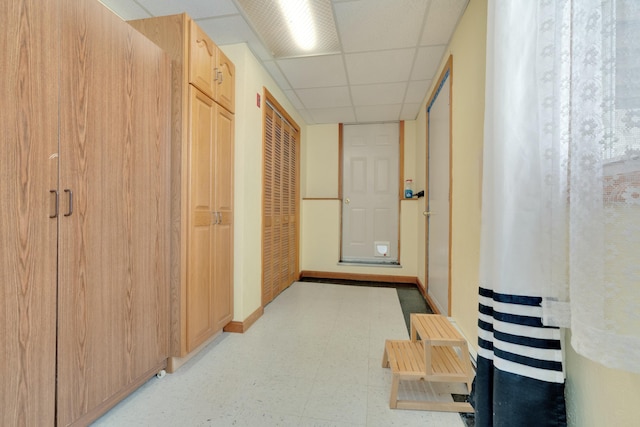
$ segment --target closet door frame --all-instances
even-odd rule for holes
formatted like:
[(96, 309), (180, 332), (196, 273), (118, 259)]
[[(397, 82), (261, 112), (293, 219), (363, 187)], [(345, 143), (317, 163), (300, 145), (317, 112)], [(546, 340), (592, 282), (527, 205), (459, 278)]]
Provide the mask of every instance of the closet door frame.
[[(300, 197), (300, 128), (297, 124), (269, 91), (264, 87), (263, 124), (263, 149), (262, 198), (262, 240), (261, 244), (262, 252), (262, 307), (270, 302), (281, 292), (292, 283), (299, 278)], [(290, 210), (285, 217), (281, 212), (275, 216), (268, 212), (270, 204), (269, 198), (273, 196), (274, 188), (270, 187), (268, 167), (268, 148), (267, 140), (269, 136), (267, 131), (268, 109), (267, 102), (279, 116), (274, 121), (285, 119), (295, 131), (289, 135), (290, 139), (289, 147), (295, 150), (294, 155), (289, 157), (289, 161), (293, 160), (293, 175), (281, 175), (280, 179), (288, 177), (290, 190), (292, 190), (294, 211), (292, 215)], [(268, 240), (281, 236), (272, 236), (274, 229), (282, 229), (282, 223), (286, 224), (288, 230), (293, 230), (294, 238), (285, 234), (287, 238), (287, 254), (276, 260), (268, 260)], [(285, 278), (283, 283), (270, 282), (274, 275), (276, 279), (281, 275)], [(282, 259), (286, 259), (287, 265), (281, 265)], [(275, 127), (272, 137), (276, 140)], [(285, 137), (282, 131), (280, 138)]]

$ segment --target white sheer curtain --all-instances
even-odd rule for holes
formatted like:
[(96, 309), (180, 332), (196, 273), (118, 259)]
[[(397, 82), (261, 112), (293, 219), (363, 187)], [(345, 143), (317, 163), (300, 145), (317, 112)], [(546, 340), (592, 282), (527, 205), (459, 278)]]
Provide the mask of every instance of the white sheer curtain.
[(495, 0), (489, 8), (485, 132), (485, 173), (483, 185), (483, 220), (481, 270), (481, 283), (516, 294), (542, 297), (544, 325), (571, 327), (572, 345), (578, 353), (609, 367), (640, 373), (640, 0), (531, 0), (507, 1)]

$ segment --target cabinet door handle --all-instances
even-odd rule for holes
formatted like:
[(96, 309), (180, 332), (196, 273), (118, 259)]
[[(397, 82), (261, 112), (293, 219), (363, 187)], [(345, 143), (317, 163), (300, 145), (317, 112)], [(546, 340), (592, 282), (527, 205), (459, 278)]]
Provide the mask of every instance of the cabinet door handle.
[(58, 202), (59, 204), (58, 197), (58, 191), (56, 190), (50, 190), (50, 194), (54, 194), (54, 211), (53, 215), (49, 215), (49, 218), (56, 218), (58, 215)]
[(65, 216), (71, 216), (73, 212), (73, 194), (72, 190), (68, 189), (65, 189), (64, 192), (69, 194), (69, 201), (68, 208), (68, 212), (63, 215)]
[(217, 81), (219, 78), (219, 74), (220, 74), (218, 69), (216, 66), (214, 69), (215, 78), (214, 76), (214, 81)]
[(222, 224), (222, 216), (221, 212), (217, 212), (217, 215), (218, 219), (217, 224)]

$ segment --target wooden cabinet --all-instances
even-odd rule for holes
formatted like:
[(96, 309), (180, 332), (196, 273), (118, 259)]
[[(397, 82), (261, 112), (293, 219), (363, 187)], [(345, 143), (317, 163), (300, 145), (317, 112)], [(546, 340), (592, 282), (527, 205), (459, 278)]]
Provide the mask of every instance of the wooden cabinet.
[(175, 370), (199, 348), (217, 334), (233, 318), (233, 181), (234, 101), (235, 67), (206, 34), (185, 14), (132, 21), (129, 23), (163, 48), (172, 59), (172, 147), (171, 151), (172, 173), (171, 177), (172, 187), (171, 285), (172, 289), (171, 356), (169, 370)]
[(6, 0), (0, 7), (1, 44), (0, 89), (5, 101), (0, 129), (0, 284), (0, 339), (4, 348), (0, 374), (4, 380), (0, 403), (0, 425), (87, 425), (129, 393), (166, 366), (169, 346), (169, 139), (170, 63), (166, 54), (95, 0), (54, 0), (50, 1)]
[(235, 99), (235, 69), (234, 65), (221, 50), (217, 50), (217, 66), (218, 74), (216, 78), (217, 89), (216, 102), (232, 113), (234, 113)]
[(233, 113), (235, 101), (235, 66), (195, 22), (187, 18), (189, 29), (188, 63), (189, 75), (189, 82), (226, 109)]

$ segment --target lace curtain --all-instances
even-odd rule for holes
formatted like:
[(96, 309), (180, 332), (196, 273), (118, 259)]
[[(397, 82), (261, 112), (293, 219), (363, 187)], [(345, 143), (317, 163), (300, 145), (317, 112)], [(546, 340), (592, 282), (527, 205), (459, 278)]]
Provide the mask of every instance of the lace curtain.
[(542, 228), (548, 248), (546, 264), (548, 269), (543, 304), (545, 324), (572, 328), (572, 347), (580, 354), (609, 367), (640, 373), (640, 3), (636, 0), (540, 0), (536, 49), (537, 107), (541, 173), (538, 177), (544, 184), (542, 193), (549, 210)]
[(608, 367), (640, 373), (640, 0), (521, 0), (490, 2), (488, 22), (482, 236), (481, 243), (480, 285), (495, 292), (542, 298), (542, 324), (571, 328), (572, 346), (580, 354)]

